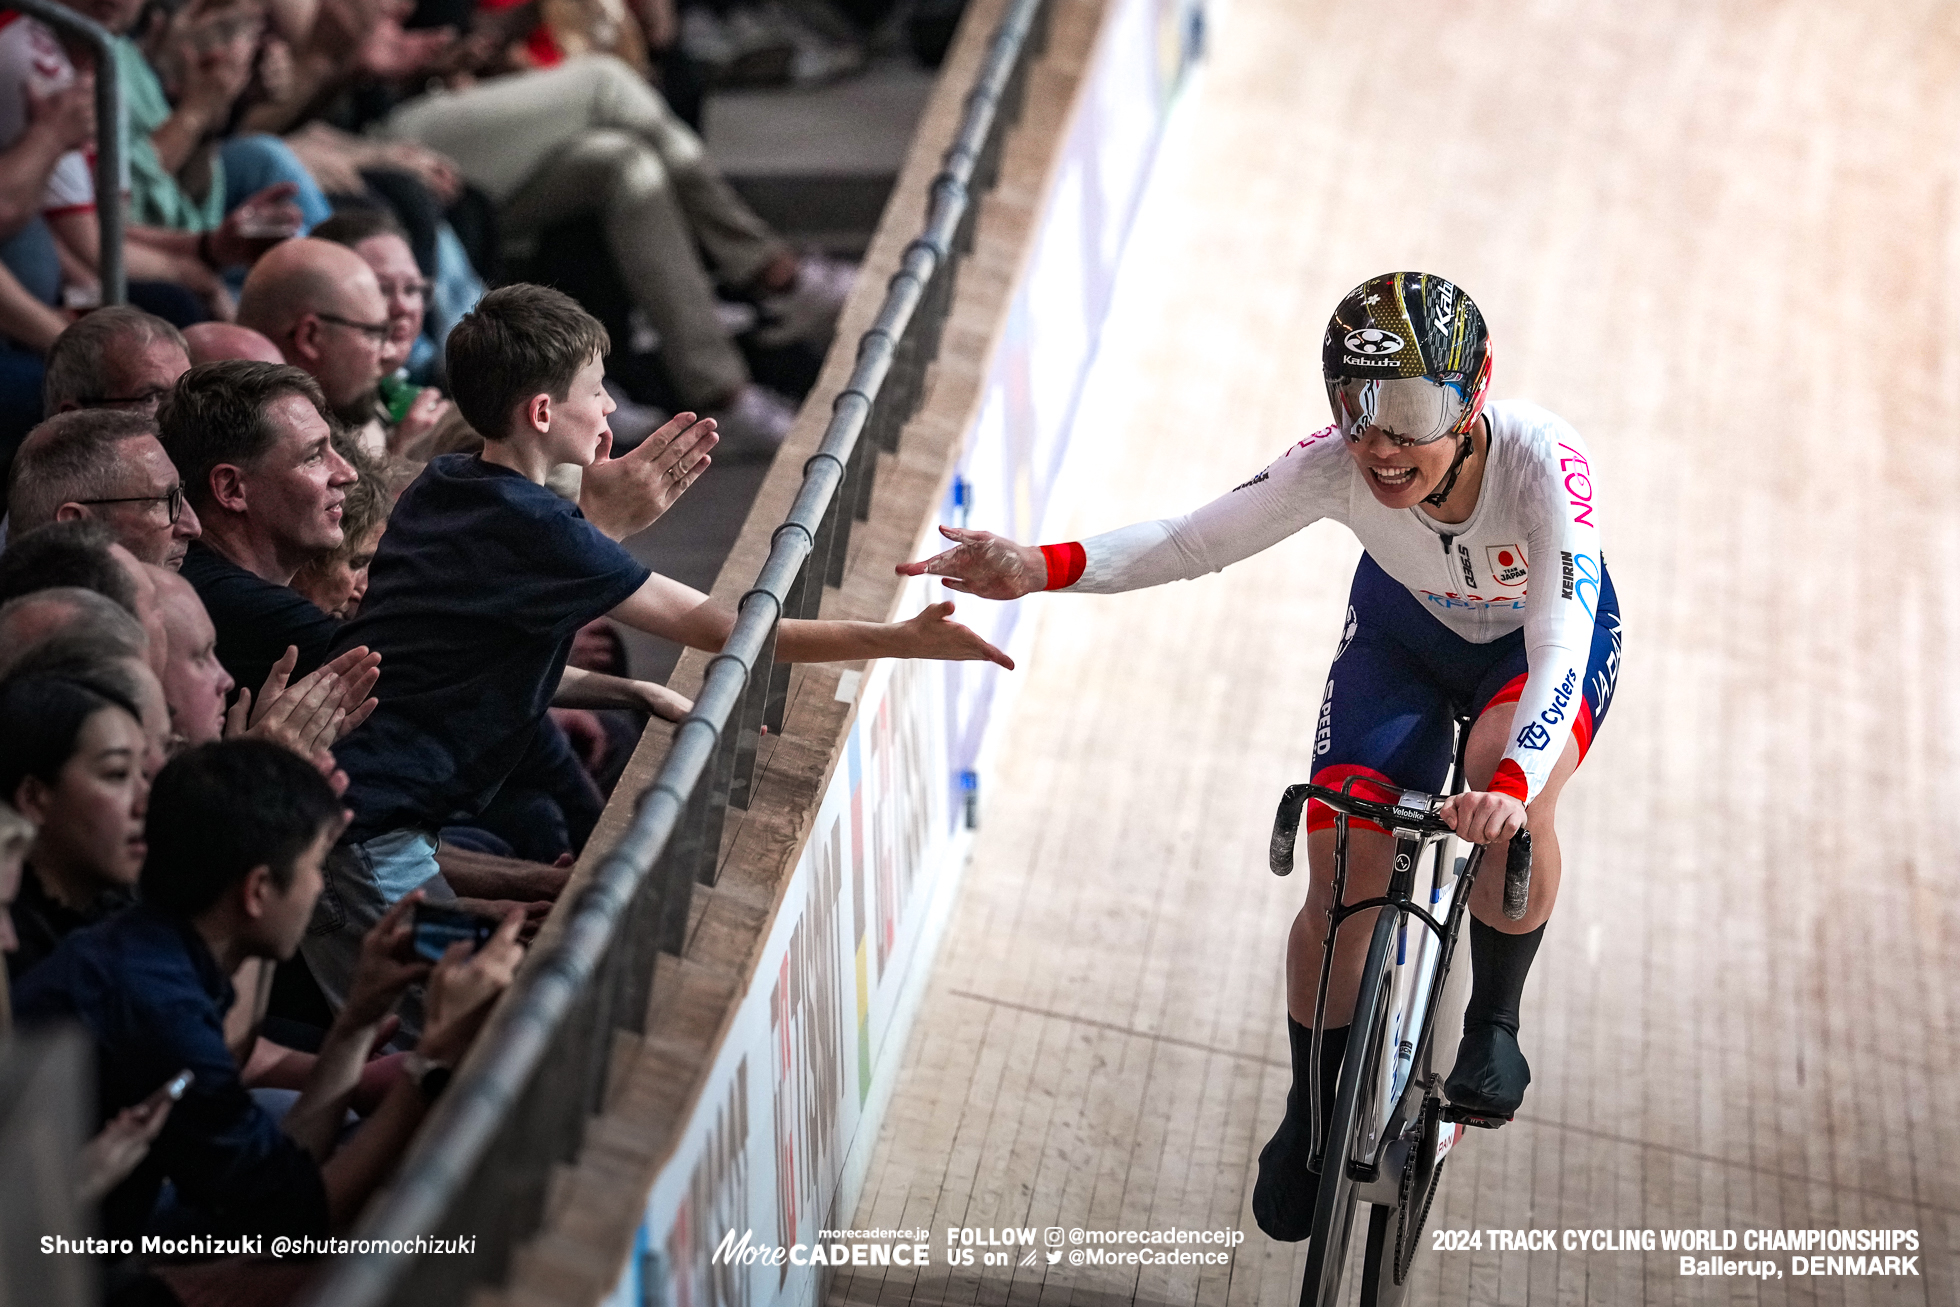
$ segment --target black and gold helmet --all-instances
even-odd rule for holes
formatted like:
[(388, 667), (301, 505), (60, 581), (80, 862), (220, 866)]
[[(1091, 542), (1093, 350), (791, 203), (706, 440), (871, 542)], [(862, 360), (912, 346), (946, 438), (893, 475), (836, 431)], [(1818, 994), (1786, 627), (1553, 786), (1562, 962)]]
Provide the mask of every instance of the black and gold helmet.
[(1482, 409), (1490, 378), (1491, 354), (1484, 318), (1469, 296), (1444, 278), (1417, 272), (1398, 272), (1373, 277), (1344, 296), (1330, 320), (1323, 344), (1323, 374), (1335, 420), (1348, 440), (1357, 440), (1368, 426), (1379, 426), (1399, 444), (1426, 444), (1449, 435), (1466, 435)]

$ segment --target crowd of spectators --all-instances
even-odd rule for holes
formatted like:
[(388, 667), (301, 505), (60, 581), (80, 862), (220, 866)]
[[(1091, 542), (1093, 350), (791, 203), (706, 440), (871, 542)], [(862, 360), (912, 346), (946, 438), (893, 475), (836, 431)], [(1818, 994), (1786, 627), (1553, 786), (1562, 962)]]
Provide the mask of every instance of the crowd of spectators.
[[(128, 112), (125, 255), (131, 303), (172, 324), (199, 361), (277, 354), (318, 378), (334, 410), (372, 445), (426, 442), (444, 419), (441, 342), (483, 291), (552, 249), (549, 264), (585, 284), (624, 288), (624, 314), (611, 327), (653, 357), (624, 398), (666, 413), (683, 407), (718, 417), (728, 453), (766, 454), (786, 431), (795, 400), (754, 381), (749, 357), (759, 350), (822, 347), (850, 282), (851, 266), (796, 250), (756, 216), (722, 177), (698, 136), (700, 83), (718, 73), (687, 53), (681, 9), (696, 48), (726, 56), (732, 30), (752, 45), (760, 31), (792, 29), (780, 7), (715, 0), (598, 0), (570, 7), (478, 0), (71, 0), (70, 7), (114, 34), (114, 67), (96, 68), (94, 49), (24, 14), (0, 8), (0, 470), (23, 434), (60, 401), (140, 407), (141, 389), (79, 399), (52, 379), (54, 342), (100, 294), (93, 152), (96, 78), (114, 77)], [(842, 5), (874, 23), (894, 0)], [(315, 233), (364, 262), (319, 244), (289, 249), (292, 237)], [(597, 225), (600, 243), (564, 239), (579, 221)], [(854, 30), (827, 0), (800, 5)]]
[[(605, 327), (560, 291), (519, 283), (486, 292), (445, 341), (448, 402), (475, 442), (415, 465), (383, 439), (374, 451), (328, 390), (334, 367), (302, 351), (313, 330), (281, 333), (304, 367), (257, 357), (185, 365), (197, 343), (137, 308), (97, 310), (50, 350), (75, 395), (113, 393), (132, 369), (163, 392), (142, 404), (62, 410), (30, 431), (13, 466), (0, 577), (0, 881), (13, 1023), (79, 1023), (96, 1049), (97, 1121), (82, 1173), (108, 1235), (322, 1234), (346, 1226), (388, 1175), (562, 890), (602, 803), (603, 762), (628, 750), (643, 713), (678, 719), (691, 705), (666, 687), (629, 678), (614, 621), (703, 650), (722, 646), (735, 613), (643, 565), (625, 547), (702, 475), (719, 440), (716, 421), (685, 411), (613, 457)], [(903, 656), (1008, 661), (935, 604), (905, 622), (782, 621), (775, 650), (785, 662)], [(298, 236), (273, 247), (245, 281), (249, 305), (265, 269), (333, 260), (381, 300), (363, 251)], [(421, 948), (419, 930), (436, 908), (489, 922), (481, 947)], [(141, 1260), (112, 1272), (142, 1293), (166, 1292)], [(379, 309), (367, 356), (394, 339)]]
[[(717, 458), (766, 455), (785, 434), (794, 401), (753, 380), (755, 350), (822, 349), (850, 281), (849, 266), (794, 250), (744, 205), (703, 149), (674, 0), (636, 0), (634, 42), (612, 46), (539, 22), (539, 6), (453, 0), (70, 0), (119, 39), (112, 69), (30, 17), (0, 10), (0, 634), (0, 1036), (47, 1021), (80, 1024), (96, 1051), (95, 1120), (80, 1179), (106, 1234), (316, 1234), (346, 1227), (398, 1160), (563, 887), (649, 715), (679, 718), (688, 701), (630, 674), (617, 622), (699, 648), (719, 648), (734, 614), (639, 563), (621, 542), (650, 525)], [(129, 108), (129, 305), (97, 307), (92, 85), (115, 76)], [(784, 622), (775, 647), (785, 661), (898, 656), (1005, 659), (935, 606), (902, 623)], [(564, 223), (583, 221), (605, 238), (585, 252), (631, 300), (614, 331), (568, 296), (506, 275)], [(417, 948), (417, 923), (437, 905), (495, 923), (482, 947)], [(657, 345), (656, 393), (626, 395), (607, 373), (617, 332)], [(690, 20), (696, 42), (804, 28), (716, 2)], [(111, 1292), (163, 1293), (145, 1265), (117, 1265)], [(890, 3), (840, 6), (875, 21)]]

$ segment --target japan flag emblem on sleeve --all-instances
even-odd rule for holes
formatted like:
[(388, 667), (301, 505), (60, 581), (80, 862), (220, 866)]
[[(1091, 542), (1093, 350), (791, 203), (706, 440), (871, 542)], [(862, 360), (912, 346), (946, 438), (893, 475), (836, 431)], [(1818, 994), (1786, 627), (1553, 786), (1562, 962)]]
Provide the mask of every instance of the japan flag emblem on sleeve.
[(1526, 555), (1523, 546), (1512, 544), (1499, 546), (1487, 546), (1486, 551), (1489, 571), (1496, 586), (1510, 590), (1522, 590), (1525, 586), (1528, 572)]

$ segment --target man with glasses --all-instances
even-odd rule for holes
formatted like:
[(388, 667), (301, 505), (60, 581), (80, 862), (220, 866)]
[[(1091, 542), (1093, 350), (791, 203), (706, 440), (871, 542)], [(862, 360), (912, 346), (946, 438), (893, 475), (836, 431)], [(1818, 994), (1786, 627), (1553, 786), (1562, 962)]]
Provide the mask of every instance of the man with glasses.
[(78, 409), (125, 410), (153, 417), (161, 398), (190, 366), (186, 342), (176, 326), (131, 306), (112, 306), (89, 313), (64, 330), (49, 350), (43, 391), (44, 411), (51, 415)]
[(30, 432), (16, 456), (8, 501), (8, 532), (12, 538), (53, 522), (95, 518), (105, 524), (118, 542), (139, 560), (178, 570), (191, 542), (201, 534), (199, 515), (187, 504), (178, 471), (159, 440), (154, 419), (146, 412), (104, 406), (59, 413)]
[(332, 412), (350, 427), (361, 428), (374, 417), (377, 384), (383, 373), (382, 358), (391, 333), (387, 303), (369, 266), (353, 250), (325, 241), (301, 237), (277, 245), (255, 264), (242, 289), (237, 320), (273, 341), (287, 362), (316, 379)]

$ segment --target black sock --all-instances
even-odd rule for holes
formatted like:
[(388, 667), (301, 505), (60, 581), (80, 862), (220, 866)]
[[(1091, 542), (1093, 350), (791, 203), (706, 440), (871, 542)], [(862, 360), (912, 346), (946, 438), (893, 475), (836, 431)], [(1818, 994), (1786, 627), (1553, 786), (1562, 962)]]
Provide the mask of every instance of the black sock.
[[(1309, 1169), (1313, 1128), (1309, 1088), (1312, 1031), (1289, 1018), (1288, 1023), (1292, 1084), (1287, 1095), (1285, 1119), (1260, 1154), (1253, 1198), (1255, 1220), (1270, 1237), (1295, 1242), (1309, 1236), (1317, 1179)], [(1332, 1097), (1338, 1071), (1348, 1040), (1349, 1026), (1323, 1030), (1320, 1116), (1323, 1132), (1332, 1110)]]
[(1518, 1033), (1521, 997), (1526, 978), (1543, 936), (1545, 925), (1524, 934), (1506, 934), (1473, 917), (1469, 926), (1473, 971), (1472, 992), (1465, 1010), (1464, 1030), (1480, 1025), (1496, 1025), (1514, 1036)]

